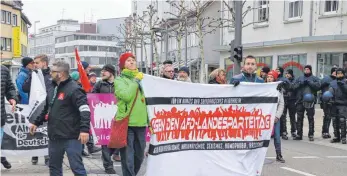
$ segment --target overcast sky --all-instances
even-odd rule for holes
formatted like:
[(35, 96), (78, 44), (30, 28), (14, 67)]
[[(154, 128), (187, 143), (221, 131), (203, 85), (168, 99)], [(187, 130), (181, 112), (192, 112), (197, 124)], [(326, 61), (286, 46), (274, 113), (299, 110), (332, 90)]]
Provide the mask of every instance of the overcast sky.
[[(55, 24), (57, 20), (64, 18), (65, 19), (72, 19), (77, 20), (80, 22), (84, 21), (88, 22), (92, 21), (95, 22), (99, 19), (111, 18), (124, 17), (129, 16), (131, 12), (131, 0), (22, 0), (23, 4), (23, 11), (28, 17), (33, 25), (36, 20), (41, 22), (36, 24), (37, 33), (39, 28)], [(29, 30), (32, 34), (34, 31), (34, 25)]]

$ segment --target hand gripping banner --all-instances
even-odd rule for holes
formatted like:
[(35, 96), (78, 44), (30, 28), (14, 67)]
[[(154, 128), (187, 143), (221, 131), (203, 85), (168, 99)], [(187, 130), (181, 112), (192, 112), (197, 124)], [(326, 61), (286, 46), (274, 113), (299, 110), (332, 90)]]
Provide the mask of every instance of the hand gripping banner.
[(149, 156), (147, 164), (147, 175), (154, 176), (193, 176), (197, 175), (202, 176), (254, 176), (261, 175), (263, 165), (267, 150), (269, 145), (277, 107), (279, 93), (276, 89), (278, 83), (268, 83), (264, 84), (252, 83), (242, 83), (236, 87), (229, 85), (211, 85), (180, 82), (154, 77), (146, 75), (142, 83), (145, 93), (150, 124), (153, 133), (151, 136), (149, 150)]

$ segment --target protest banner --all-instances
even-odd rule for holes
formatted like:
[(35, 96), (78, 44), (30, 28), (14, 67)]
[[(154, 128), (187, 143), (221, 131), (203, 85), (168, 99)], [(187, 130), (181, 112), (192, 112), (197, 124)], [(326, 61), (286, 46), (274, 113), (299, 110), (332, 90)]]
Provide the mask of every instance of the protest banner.
[(43, 156), (48, 154), (48, 146), (47, 125), (46, 123), (38, 128), (35, 135), (31, 135), (29, 131), (29, 121), (32, 122), (42, 111), (44, 107), (45, 103), (46, 96), (46, 92), (44, 84), (42, 72), (39, 69), (38, 73), (34, 72), (32, 74), (32, 79), (30, 95), (29, 104), (25, 105), (19, 104), (15, 112), (11, 111), (12, 107), (7, 101), (5, 105), (7, 115), (6, 122), (4, 127), (4, 133), (1, 150), (3, 156), (19, 156), (23, 157), (28, 156)]
[(150, 123), (153, 133), (150, 140), (149, 153), (149, 157), (147, 163), (147, 175), (154, 176), (190, 176), (194, 175), (205, 176), (215, 175), (222, 176), (256, 176), (261, 175), (263, 165), (268, 147), (270, 142), (271, 134), (273, 128), (279, 93), (276, 89), (277, 83), (258, 84), (256, 83), (242, 83), (236, 87), (229, 85), (205, 85), (174, 81), (146, 75), (142, 82), (144, 93), (146, 97), (147, 106)]
[[(90, 93), (88, 94), (87, 95), (88, 99), (88, 103), (91, 111), (91, 123), (92, 131), (94, 139), (94, 143), (98, 145), (106, 145), (110, 142), (109, 141), (111, 129), (111, 124), (115, 117), (117, 110), (117, 104), (116, 106), (117, 101), (114, 95), (115, 94), (105, 93)], [(148, 128), (147, 130), (146, 141), (149, 141), (150, 136)]]

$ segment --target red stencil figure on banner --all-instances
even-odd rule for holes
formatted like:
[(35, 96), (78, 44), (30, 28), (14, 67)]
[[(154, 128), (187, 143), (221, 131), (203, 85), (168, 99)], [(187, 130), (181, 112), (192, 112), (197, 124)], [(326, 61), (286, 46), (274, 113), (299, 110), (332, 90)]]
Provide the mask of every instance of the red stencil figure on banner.
[(87, 75), (86, 71), (84, 69), (79, 56), (77, 48), (75, 48), (76, 62), (77, 62), (78, 70), (79, 73), (82, 86), (85, 92), (90, 92), (91, 90), (91, 86), (88, 78)]

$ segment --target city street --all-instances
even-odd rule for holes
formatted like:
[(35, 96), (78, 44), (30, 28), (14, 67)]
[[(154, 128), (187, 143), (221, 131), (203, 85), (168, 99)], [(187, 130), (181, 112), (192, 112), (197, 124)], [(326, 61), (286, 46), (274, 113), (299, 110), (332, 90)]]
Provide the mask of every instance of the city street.
[[(322, 176), (343, 176), (347, 171), (347, 145), (337, 144), (332, 144), (327, 140), (321, 139), (322, 111), (317, 109), (316, 114), (316, 122), (315, 142), (309, 142), (306, 136), (303, 141), (294, 141), (291, 139), (287, 141), (282, 140), (282, 150), (283, 156), (287, 163), (282, 164), (275, 161), (275, 152), (273, 143), (270, 144), (262, 175), (265, 176)], [(29, 176), (39, 176), (48, 175), (48, 168), (43, 163), (43, 159), (42, 157), (37, 166), (32, 166), (30, 162), (30, 158), (8, 158), (8, 160), (12, 162), (12, 169), (8, 170), (1, 169), (1, 175), (6, 176), (20, 176), (24, 175)], [(88, 171), (88, 175), (105, 175), (103, 169), (100, 152), (88, 158), (84, 158), (85, 165)], [(68, 162), (65, 156), (64, 165), (64, 175), (73, 175), (71, 171), (68, 167)], [(120, 162), (115, 162), (114, 165), (118, 175), (122, 175), (121, 172)], [(145, 169), (146, 161), (140, 173), (139, 176), (145, 176)], [(307, 134), (307, 121), (305, 121), (305, 127), (304, 134)]]

